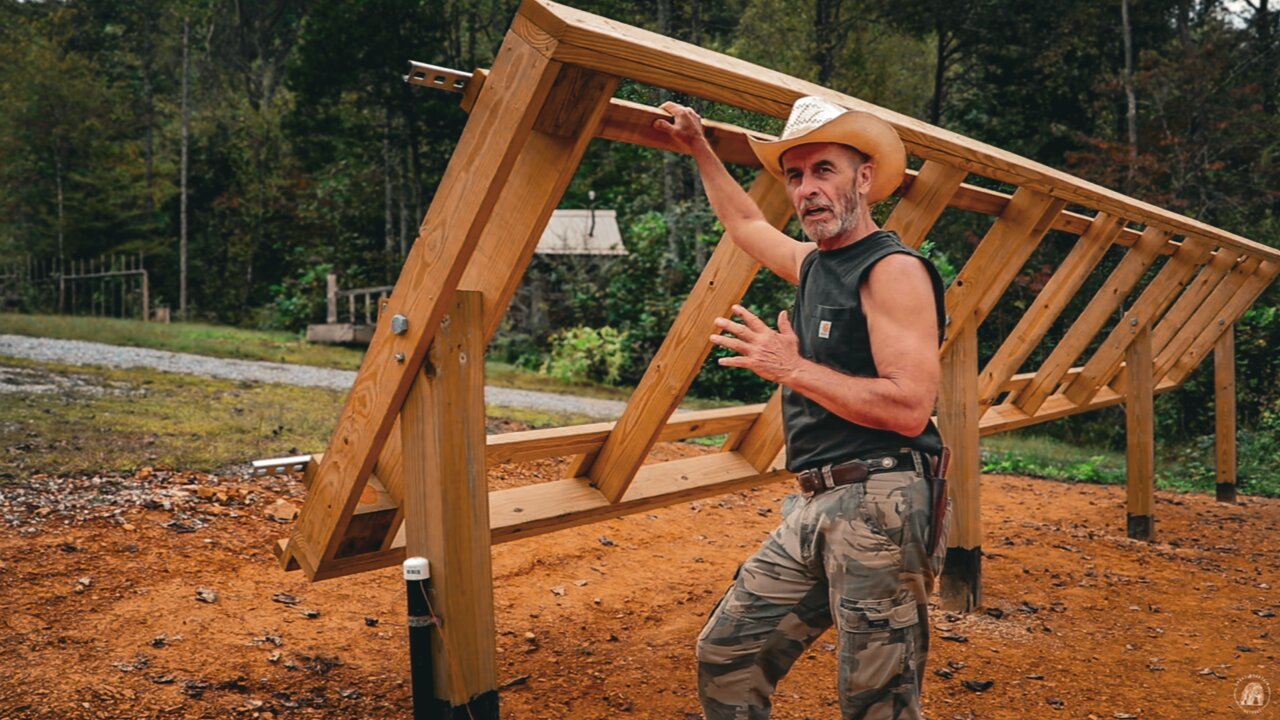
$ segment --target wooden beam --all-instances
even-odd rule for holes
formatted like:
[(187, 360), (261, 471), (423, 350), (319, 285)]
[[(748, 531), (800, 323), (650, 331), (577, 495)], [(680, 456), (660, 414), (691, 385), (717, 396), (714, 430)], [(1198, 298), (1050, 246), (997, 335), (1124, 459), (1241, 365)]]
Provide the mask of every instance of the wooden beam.
[[(981, 435), (986, 436), (1006, 432), (1066, 417), (1121, 404), (1125, 396), (1110, 387), (1101, 389), (1086, 405), (1077, 405), (1060, 393), (1051, 395), (1033, 415), (1026, 413), (1012, 403), (1008, 402), (993, 406), (984, 412), (981, 423)], [(1176, 389), (1178, 386), (1166, 380), (1156, 384), (1155, 393), (1159, 394)]]
[(922, 245), (928, 234), (959, 189), (966, 175), (963, 170), (936, 162), (927, 162), (905, 190), (884, 225), (884, 229), (897, 232), (904, 244), (917, 249)]
[(982, 604), (981, 579), (982, 536), (980, 483), (981, 471), (977, 385), (977, 323), (964, 325), (942, 358), (942, 378), (938, 417), (940, 430), (952, 454), (949, 483), (953, 514), (946, 558), (941, 580), (941, 600), (944, 608), (964, 612), (977, 608)]
[[(655, 130), (652, 123), (660, 119), (670, 119), (670, 115), (656, 108), (620, 99), (613, 99), (599, 131), (598, 138), (673, 152), (684, 152), (666, 133)], [(713, 150), (723, 162), (759, 168), (760, 163), (747, 140), (748, 131), (730, 124), (703, 119), (704, 132)]]
[(1191, 282), (1164, 316), (1158, 319), (1153, 331), (1153, 352), (1157, 357), (1205, 300), (1229, 273), (1243, 258), (1234, 251), (1227, 249), (1219, 249)]
[[(604, 422), (576, 426), (542, 429), (491, 435), (487, 439), (486, 458), (489, 466), (511, 462), (517, 462), (597, 451), (616, 426), (617, 422)], [(659, 442), (740, 432), (749, 428), (765, 408), (764, 403), (735, 407), (675, 413), (663, 427), (658, 437)]]
[[(657, 439), (662, 427), (684, 397), (712, 348), (709, 337), (715, 330), (713, 319), (731, 314), (731, 306), (742, 299), (760, 267), (752, 257), (738, 247), (726, 233), (720, 241), (629, 401), (627, 407), (590, 468), (591, 481), (614, 503), (621, 499), (633, 477)], [(749, 193), (768, 221), (776, 228), (784, 227), (794, 211), (782, 184), (771, 173), (759, 173)]]
[(1224, 331), (1214, 347), (1215, 435), (1216, 499), (1221, 502), (1235, 503), (1237, 498), (1237, 442), (1234, 325)]
[(1236, 294), (1229, 298), (1204, 330), (1178, 358), (1168, 376), (1175, 384), (1181, 384), (1210, 352), (1223, 332), (1230, 328), (1271, 283), (1280, 269), (1280, 263), (1263, 262), (1255, 273), (1244, 281)]
[(1155, 459), (1152, 356), (1150, 327), (1144, 326), (1127, 348), (1125, 357), (1126, 387), (1125, 405), (1127, 444), (1127, 537), (1150, 542), (1155, 540), (1154, 497)]
[[(295, 555), (309, 576), (336, 554), (357, 500), (377, 460), (415, 375), (407, 369), (419, 367), (481, 234), (561, 67), (544, 56), (547, 47), (534, 48), (517, 34), (509, 33), (496, 59), (494, 69), (465, 128), (401, 274), (340, 417), (308, 499), (297, 522), (284, 562)], [(389, 315), (400, 314), (411, 319), (406, 333), (392, 334)], [(536, 213), (541, 210), (504, 205), (502, 213)]]
[(1014, 400), (1018, 407), (1029, 415), (1034, 415), (1046, 398), (1053, 394), (1059, 382), (1157, 258), (1160, 249), (1167, 241), (1169, 233), (1159, 228), (1149, 226), (1143, 234), (1142, 240), (1127, 252), (1102, 286), (1038, 370), (1034, 379)]
[(1038, 192), (1020, 188), (1004, 211), (989, 230), (946, 292), (946, 305), (949, 323), (942, 349), (943, 353), (969, 322), (979, 326), (1046, 234), (1053, 219), (1062, 210), (1064, 202)]
[(1198, 362), (1188, 364), (1188, 352), (1199, 337), (1207, 331), (1214, 330), (1211, 326), (1222, 310), (1228, 306), (1249, 278), (1254, 275), (1260, 265), (1259, 258), (1249, 257), (1233, 268), (1189, 318), (1176, 332), (1165, 347), (1155, 357), (1155, 377), (1163, 378), (1180, 364), (1189, 369), (1194, 369)]
[(979, 378), (979, 400), (983, 408), (990, 407), (1005, 390), (1004, 385), (1022, 365), (1039, 344), (1118, 236), (1124, 224), (1124, 220), (1100, 212), (1052, 276), (983, 370)]
[(771, 465), (778, 453), (783, 447), (785, 441), (782, 411), (782, 393), (780, 387), (771, 396), (761, 413), (738, 444), (738, 450), (743, 457), (761, 472)]
[(1182, 245), (1179, 252), (1170, 259), (1115, 326), (1101, 345), (1074, 379), (1065, 383), (1065, 395), (1077, 404), (1085, 403), (1097, 390), (1109, 382), (1119, 369), (1128, 347), (1142, 334), (1153, 327), (1156, 320), (1160, 318), (1183, 290), (1194, 274), (1208, 260), (1212, 248), (1204, 242), (1188, 238)]
[(895, 128), (911, 153), (926, 160), (935, 160), (1003, 182), (1058, 197), (1069, 202), (1102, 210), (1148, 225), (1160, 225), (1185, 235), (1201, 237), (1258, 255), (1280, 260), (1280, 251), (1161, 208), (1128, 197), (1025, 158), (821, 86), (683, 42), (545, 0), (524, 0), (519, 11), (558, 43), (547, 52), (558, 61), (590, 68), (784, 119), (796, 99), (807, 94), (823, 97), (850, 109), (869, 112), (883, 118)]
[(496, 641), (490, 544), (488, 493), (484, 460), (485, 429), (483, 296), (479, 292), (459, 291), (433, 342), (427, 359), (403, 405), (401, 425), (405, 480), (405, 535), (407, 556), (428, 558), (431, 570), (430, 605), (447, 631), (447, 642), (438, 625), (432, 641), (436, 693), (454, 707), (463, 707), (479, 696), (497, 691)]

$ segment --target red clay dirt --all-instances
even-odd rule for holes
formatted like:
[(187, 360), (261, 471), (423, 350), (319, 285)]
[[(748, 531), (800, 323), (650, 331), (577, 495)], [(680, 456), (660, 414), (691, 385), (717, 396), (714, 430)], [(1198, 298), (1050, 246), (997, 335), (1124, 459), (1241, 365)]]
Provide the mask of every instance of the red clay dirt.
[[(267, 518), (265, 510), (281, 497), (301, 504), (301, 485), (290, 478), (253, 479), (146, 470), (131, 477), (61, 479), (34, 477), (29, 490), (0, 492), (0, 720), (110, 718), (410, 718), (403, 582), (396, 568), (315, 584), (280, 570), (269, 548), (289, 527)], [(1025, 718), (1174, 719), (1280, 717), (1277, 698), (1258, 715), (1248, 715), (1236, 704), (1235, 691), (1254, 674), (1280, 692), (1279, 543), (1280, 500), (1250, 498), (1229, 506), (1205, 496), (1157, 493), (1157, 543), (1133, 542), (1124, 536), (1124, 489), (988, 475), (983, 479), (985, 609), (961, 617), (935, 609), (924, 711), (932, 720)], [(774, 485), (496, 546), (493, 555), (503, 718), (698, 718), (693, 651), (695, 634), (739, 563), (775, 525), (786, 485)], [(833, 637), (826, 635), (801, 659), (776, 696), (776, 719), (835, 718)], [(496, 467), (490, 479), (494, 488), (558, 478), (563, 461)], [(662, 459), (706, 450), (692, 445), (670, 444), (654, 451)]]

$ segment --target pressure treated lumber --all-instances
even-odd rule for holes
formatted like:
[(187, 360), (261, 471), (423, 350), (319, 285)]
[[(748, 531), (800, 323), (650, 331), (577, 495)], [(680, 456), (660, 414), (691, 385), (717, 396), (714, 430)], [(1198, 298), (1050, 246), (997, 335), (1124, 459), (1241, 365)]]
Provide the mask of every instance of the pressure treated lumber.
[(952, 503), (952, 520), (945, 565), (941, 579), (941, 600), (944, 608), (964, 612), (980, 606), (982, 602), (981, 581), (982, 534), (980, 481), (981, 463), (979, 444), (980, 424), (977, 388), (978, 355), (976, 322), (961, 327), (955, 340), (942, 355), (942, 373), (938, 417), (939, 428), (952, 454), (949, 476), (949, 492)]
[[(406, 369), (419, 367), (465, 268), (559, 70), (559, 66), (514, 33), (509, 33), (495, 61), (494, 71), (460, 139), (409, 256), (347, 400), (309, 496), (296, 525), (286, 557), (296, 556), (308, 575), (314, 575), (320, 563), (335, 556), (357, 499), (391, 430), (414, 376)], [(399, 313), (414, 320), (403, 335), (391, 334), (389, 316)], [(541, 208), (530, 209), (504, 205), (500, 213), (540, 212)]]
[(489, 499), (484, 460), (485, 431), (483, 295), (474, 291), (458, 291), (433, 340), (424, 367), (416, 376), (401, 413), (404, 476), (405, 546), (409, 557), (427, 557), (431, 568), (430, 603), (433, 614), (442, 619), (431, 639), (437, 696), (460, 708), (479, 696), (497, 691), (496, 651), (489, 522)]
[(1138, 336), (1152, 327), (1179, 295), (1193, 275), (1208, 259), (1211, 249), (1205, 242), (1187, 238), (1176, 254), (1170, 259), (1115, 326), (1078, 375), (1065, 384), (1064, 394), (1075, 403), (1084, 403), (1118, 371), (1127, 348)]
[(1152, 354), (1150, 328), (1144, 326), (1126, 349), (1125, 357), (1126, 387), (1125, 405), (1127, 450), (1126, 501), (1128, 538), (1146, 541), (1155, 541), (1154, 496), (1155, 460)]
[(1173, 305), (1156, 323), (1153, 333), (1153, 353), (1158, 357), (1170, 341), (1232, 269), (1244, 258), (1233, 250), (1219, 249), (1204, 268), (1203, 267)]
[(966, 175), (962, 169), (936, 162), (927, 162), (903, 191), (902, 196), (884, 225), (884, 229), (897, 232), (905, 245), (917, 249), (922, 245), (928, 234), (959, 189)]
[(1099, 213), (1020, 319), (1017, 325), (984, 368), (979, 379), (979, 399), (983, 408), (990, 407), (1005, 390), (1004, 386), (1028, 358), (1082, 286), (1090, 273), (1112, 245), (1124, 226), (1123, 219)]
[(943, 343), (943, 353), (968, 324), (979, 326), (1046, 234), (1053, 219), (1062, 210), (1064, 202), (1038, 192), (1020, 188), (986, 234), (946, 292), (946, 308), (950, 323), (947, 329), (947, 338)]
[(840, 93), (753, 64), (545, 0), (524, 0), (519, 12), (535, 28), (554, 59), (785, 119), (795, 99), (805, 95), (818, 95), (843, 106), (876, 114), (894, 126), (911, 153), (926, 160), (938, 160), (998, 180), (1124, 217), (1147, 225), (1158, 224), (1180, 233), (1200, 237), (1263, 256), (1280, 259), (1280, 252), (1220, 229), (1128, 197), (1016, 155)]
[(1216, 497), (1219, 502), (1235, 503), (1237, 494), (1237, 444), (1235, 359), (1234, 326), (1229, 326), (1214, 345), (1215, 438)]
[[(725, 232), (629, 401), (627, 407), (590, 468), (591, 481), (612, 503), (621, 500), (632, 478), (657, 439), (662, 427), (684, 397), (712, 348), (709, 337), (715, 330), (713, 322), (717, 317), (732, 315), (731, 306), (742, 299), (761, 266)], [(779, 229), (785, 226), (793, 213), (793, 208), (781, 182), (769, 173), (759, 173), (748, 193), (769, 223)]]
[(1177, 360), (1168, 375), (1169, 379), (1176, 384), (1182, 384), (1209, 353), (1223, 332), (1230, 328), (1257, 299), (1276, 277), (1280, 264), (1264, 262), (1255, 273), (1244, 282), (1239, 290), (1219, 311), (1200, 335)]
[(1102, 286), (1038, 370), (1034, 379), (1013, 401), (1025, 412), (1033, 415), (1040, 406), (1056, 389), (1059, 382), (1157, 258), (1159, 249), (1167, 242), (1169, 232), (1156, 227), (1147, 227), (1140, 242), (1129, 250)]
[(1261, 264), (1257, 257), (1250, 257), (1232, 269), (1213, 291), (1199, 306), (1187, 321), (1176, 332), (1165, 347), (1155, 357), (1155, 377), (1163, 378), (1181, 361), (1199, 337), (1208, 330), (1221, 310), (1228, 305), (1248, 279), (1255, 274)]
[(782, 396), (781, 389), (777, 389), (771, 396), (761, 413), (744, 434), (736, 448), (740, 455), (750, 463), (759, 471), (764, 472), (773, 462), (775, 457), (782, 449), (785, 443), (782, 410)]

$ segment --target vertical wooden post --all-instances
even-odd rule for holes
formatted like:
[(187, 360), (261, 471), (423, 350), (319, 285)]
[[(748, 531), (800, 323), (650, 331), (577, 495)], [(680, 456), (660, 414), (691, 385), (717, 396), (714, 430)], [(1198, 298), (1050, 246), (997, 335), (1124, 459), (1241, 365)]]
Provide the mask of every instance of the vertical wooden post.
[(1235, 503), (1237, 496), (1237, 446), (1234, 325), (1229, 325), (1215, 345), (1214, 353), (1215, 419), (1215, 449), (1217, 485), (1216, 490), (1217, 501)]
[(1127, 439), (1127, 533), (1130, 538), (1147, 541), (1155, 540), (1153, 509), (1154, 503), (1154, 452), (1153, 359), (1150, 327), (1143, 327), (1126, 351), (1125, 407)]
[[(150, 321), (149, 293), (149, 277), (148, 272), (144, 269), (141, 276), (142, 308), (142, 313), (144, 321)], [(165, 321), (168, 322), (167, 315)]]
[(980, 480), (978, 374), (977, 322), (972, 321), (964, 323), (942, 357), (942, 378), (938, 417), (945, 442), (952, 452), (949, 483), (953, 515), (945, 565), (941, 578), (941, 602), (945, 609), (966, 612), (981, 606), (981, 555), (982, 531), (980, 509)]
[(431, 344), (421, 372), (417, 374), (402, 409), (400, 425), (403, 455), (406, 556), (428, 558), (432, 575), (431, 609), (441, 622), (433, 641), (436, 694), (454, 707), (468, 706), (472, 718), (497, 718), (497, 679), (488, 500), (486, 478), (482, 295), (478, 292), (458, 291)]

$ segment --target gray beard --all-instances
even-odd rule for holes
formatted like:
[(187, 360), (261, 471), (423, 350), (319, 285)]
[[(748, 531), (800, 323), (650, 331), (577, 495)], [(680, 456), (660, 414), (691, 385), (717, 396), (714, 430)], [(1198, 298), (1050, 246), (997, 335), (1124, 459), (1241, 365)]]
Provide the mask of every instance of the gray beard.
[(820, 245), (849, 231), (856, 225), (860, 207), (860, 199), (855, 190), (850, 190), (843, 198), (838, 207), (833, 207), (833, 211), (841, 211), (836, 217), (834, 225), (830, 222), (824, 224), (811, 230), (809, 226), (802, 221), (802, 229), (805, 235), (812, 241)]

